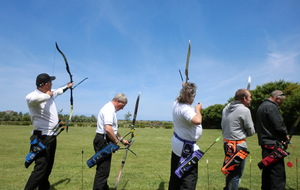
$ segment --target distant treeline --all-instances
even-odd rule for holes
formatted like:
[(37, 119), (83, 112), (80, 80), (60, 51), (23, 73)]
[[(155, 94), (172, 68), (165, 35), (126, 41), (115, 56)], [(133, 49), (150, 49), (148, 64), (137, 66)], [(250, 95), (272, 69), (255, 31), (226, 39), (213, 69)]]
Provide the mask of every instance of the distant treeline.
[[(251, 106), (249, 107), (251, 111), (253, 120), (255, 122), (256, 111), (265, 98), (268, 98), (270, 93), (275, 90), (281, 90), (286, 94), (286, 99), (280, 107), (281, 112), (288, 130), (290, 130), (294, 123), (300, 115), (300, 87), (299, 83), (286, 82), (282, 80), (274, 82), (270, 82), (257, 87), (253, 90), (251, 90), (252, 98)], [(202, 125), (204, 129), (220, 129), (221, 127), (222, 110), (229, 102), (233, 100), (233, 97), (230, 97), (226, 103), (222, 104), (216, 104), (208, 107), (202, 110), (201, 112), (203, 116), (203, 121)], [(23, 114), (22, 112), (6, 111), (2, 111), (0, 114), (0, 125), (30, 125), (30, 115), (27, 113)], [(95, 115), (90, 116), (80, 115), (81, 116), (74, 115), (71, 122), (70, 126), (85, 127), (96, 127), (97, 119)], [(139, 128), (152, 127), (161, 127), (170, 129), (173, 127), (173, 123), (170, 121), (137, 121), (135, 127)], [(131, 118), (132, 114), (128, 111), (124, 116), (124, 120), (119, 120), (119, 127), (130, 127), (131, 123)], [(69, 115), (65, 115), (59, 114), (59, 118), (60, 118), (64, 121), (68, 120)], [(300, 130), (297, 130), (297, 134), (299, 134)], [(223, 93), (217, 92), (221, 95)], [(236, 92), (232, 92), (233, 95)]]
[[(0, 125), (31, 125), (31, 122), (29, 113), (16, 112), (12, 111), (4, 111), (0, 112)], [(81, 116), (75, 115), (73, 115), (72, 120), (70, 124), (70, 127), (74, 126), (77, 127), (95, 127), (98, 125), (96, 124), (97, 120), (94, 115), (90, 116), (79, 115)], [(153, 128), (160, 127), (171, 129), (173, 124), (169, 121), (136, 121), (135, 127), (138, 128), (142, 128), (149, 127)], [(124, 115), (126, 120), (120, 120), (118, 121), (119, 125), (119, 127), (128, 127), (128, 129), (131, 125), (131, 121), (130, 119), (131, 115), (128, 111), (128, 113)], [(59, 118), (61, 118), (63, 122), (64, 121), (68, 121), (69, 115), (65, 115), (59, 114)]]
[[(10, 111), (4, 111), (0, 112), (0, 125), (30, 125), (31, 123), (31, 121), (29, 113), (25, 113), (12, 111), (8, 110)], [(76, 123), (96, 123), (96, 117), (93, 115), (89, 117), (90, 116), (79, 115), (81, 116), (75, 115), (73, 115), (72, 120), (73, 124), (71, 126), (75, 124)], [(59, 118), (63, 121), (67, 121), (69, 117), (69, 115), (65, 115), (59, 114)]]

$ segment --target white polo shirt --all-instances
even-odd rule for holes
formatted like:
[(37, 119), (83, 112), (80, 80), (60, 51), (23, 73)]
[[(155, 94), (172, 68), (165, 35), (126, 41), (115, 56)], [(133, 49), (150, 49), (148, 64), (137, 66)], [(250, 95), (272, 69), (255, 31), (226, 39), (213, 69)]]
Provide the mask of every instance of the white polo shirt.
[(116, 112), (115, 106), (113, 105), (111, 101), (107, 103), (100, 109), (97, 120), (97, 126), (96, 133), (102, 134), (106, 134), (105, 127), (105, 125), (111, 125), (115, 134), (117, 134), (118, 126)]
[(30, 112), (31, 118), (32, 123), (34, 127), (34, 130), (38, 130), (42, 131), (42, 135), (53, 135), (53, 129), (57, 124), (59, 122), (57, 110), (56, 105), (54, 100), (57, 96), (62, 94), (65, 87), (63, 87), (56, 90), (52, 90), (53, 94), (52, 98), (50, 95), (49, 95), (40, 91), (37, 89), (34, 91), (28, 94), (26, 97), (27, 104)]
[[(180, 138), (191, 141), (195, 141), (195, 142), (199, 140), (202, 134), (202, 125), (195, 125), (191, 123), (192, 118), (196, 115), (195, 109), (194, 109), (191, 105), (187, 104), (178, 103), (176, 100), (173, 105), (173, 109), (172, 114), (173, 117), (174, 131)], [(184, 143), (177, 138), (173, 135), (172, 140), (172, 150), (176, 155), (181, 156), (183, 145)], [(199, 148), (197, 144), (194, 145), (194, 150), (198, 150)]]

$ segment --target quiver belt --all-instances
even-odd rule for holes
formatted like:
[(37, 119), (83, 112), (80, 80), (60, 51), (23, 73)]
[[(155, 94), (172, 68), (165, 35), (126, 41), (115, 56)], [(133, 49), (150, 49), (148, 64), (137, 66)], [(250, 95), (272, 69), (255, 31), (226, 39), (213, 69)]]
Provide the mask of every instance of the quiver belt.
[(258, 165), (259, 169), (263, 169), (263, 168), (272, 164), (289, 155), (289, 152), (287, 152), (283, 149), (279, 147), (270, 147), (265, 145), (264, 148), (270, 149), (274, 149), (273, 150), (267, 157), (263, 158), (261, 162), (258, 163)]
[(25, 160), (25, 168), (28, 168), (33, 162), (40, 153), (41, 152), (46, 149), (46, 145), (41, 141), (41, 137), (42, 135), (41, 131), (34, 130), (33, 134), (30, 138), (31, 141), (30, 144), (31, 145), (30, 152), (26, 155)]
[(94, 165), (99, 164), (102, 160), (103, 162), (103, 159), (107, 157), (111, 154), (117, 151), (117, 150), (121, 147), (117, 145), (110, 142), (109, 144), (99, 151), (94, 155), (86, 162), (89, 168), (93, 167)]
[(226, 141), (225, 148), (225, 156), (223, 166), (221, 170), (223, 174), (227, 176), (228, 174), (232, 173), (235, 169), (239, 167), (242, 161), (243, 160), (247, 157), (250, 152), (246, 150), (240, 149), (242, 150), (237, 150), (237, 145), (246, 141), (245, 139), (239, 140), (237, 141), (224, 139), (225, 143)]

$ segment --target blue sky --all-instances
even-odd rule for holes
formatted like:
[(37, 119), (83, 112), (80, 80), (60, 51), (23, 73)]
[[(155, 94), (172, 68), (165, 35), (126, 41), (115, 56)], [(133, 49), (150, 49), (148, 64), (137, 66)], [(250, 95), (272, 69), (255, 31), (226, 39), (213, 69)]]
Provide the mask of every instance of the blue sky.
[[(202, 102), (204, 108), (216, 104), (225, 104), (238, 88), (246, 88), (248, 76), (252, 77), (251, 89), (268, 82), (281, 80), (299, 83), (300, 64), (299, 60), (300, 48), (300, 0), (242, 0), (221, 1), (187, 0), (65, 0), (25, 0), (1, 0), (0, 5), (0, 83), (1, 91), (0, 96), (1, 104), (0, 111), (10, 110), (28, 112), (24, 96), (35, 89), (35, 78), (40, 73), (46, 72), (57, 77), (53, 85), (58, 88), (69, 81), (63, 59), (54, 46), (56, 41), (67, 57), (75, 83), (88, 76), (88, 79), (74, 90), (74, 115), (97, 115), (100, 108), (118, 92), (124, 92), (130, 100), (124, 110), (118, 112), (118, 118), (123, 119), (126, 112), (133, 113), (136, 96), (141, 92), (138, 120), (171, 120), (172, 105), (179, 92), (181, 85), (179, 69), (184, 72), (188, 43), (191, 40), (191, 51), (189, 73), (191, 82), (195, 82), (198, 86), (196, 102)], [(69, 114), (69, 92), (57, 98), (57, 107), (65, 114)]]

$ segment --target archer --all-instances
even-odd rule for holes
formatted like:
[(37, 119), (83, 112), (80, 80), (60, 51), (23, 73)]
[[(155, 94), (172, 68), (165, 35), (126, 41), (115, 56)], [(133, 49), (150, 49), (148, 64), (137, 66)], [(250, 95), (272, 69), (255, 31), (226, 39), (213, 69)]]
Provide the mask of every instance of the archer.
[(67, 90), (72, 87), (73, 83), (69, 83), (65, 86), (52, 91), (52, 82), (57, 77), (51, 76), (45, 73), (37, 75), (36, 81), (36, 85), (37, 89), (26, 96), (27, 103), (30, 113), (31, 117), (31, 121), (34, 127), (33, 133), (30, 139), (31, 143), (30, 149), (31, 151), (26, 158), (25, 167), (27, 168), (35, 159), (35, 166), (29, 178), (25, 187), (25, 190), (32, 190), (37, 188), (46, 190), (50, 189), (49, 177), (53, 166), (55, 156), (56, 146), (57, 145), (55, 128), (58, 126), (59, 122), (58, 114), (55, 102), (55, 98), (59, 95), (63, 94)]
[[(112, 146), (116, 151), (118, 148), (119, 141), (126, 146), (130, 144), (129, 142), (122, 137), (118, 131), (118, 123), (117, 119), (116, 112), (124, 108), (128, 102), (127, 98), (124, 93), (119, 93), (109, 102), (102, 107), (99, 112), (97, 120), (97, 124), (96, 135), (93, 142), (94, 144), (94, 149), (96, 153), (102, 150), (110, 144), (118, 145), (116, 146)], [(107, 180), (109, 176), (111, 164), (112, 154), (106, 154), (105, 156), (101, 157), (101, 161), (97, 161), (97, 165), (96, 172), (94, 180), (94, 189), (109, 189), (108, 187)], [(89, 165), (89, 160), (88, 163)]]

